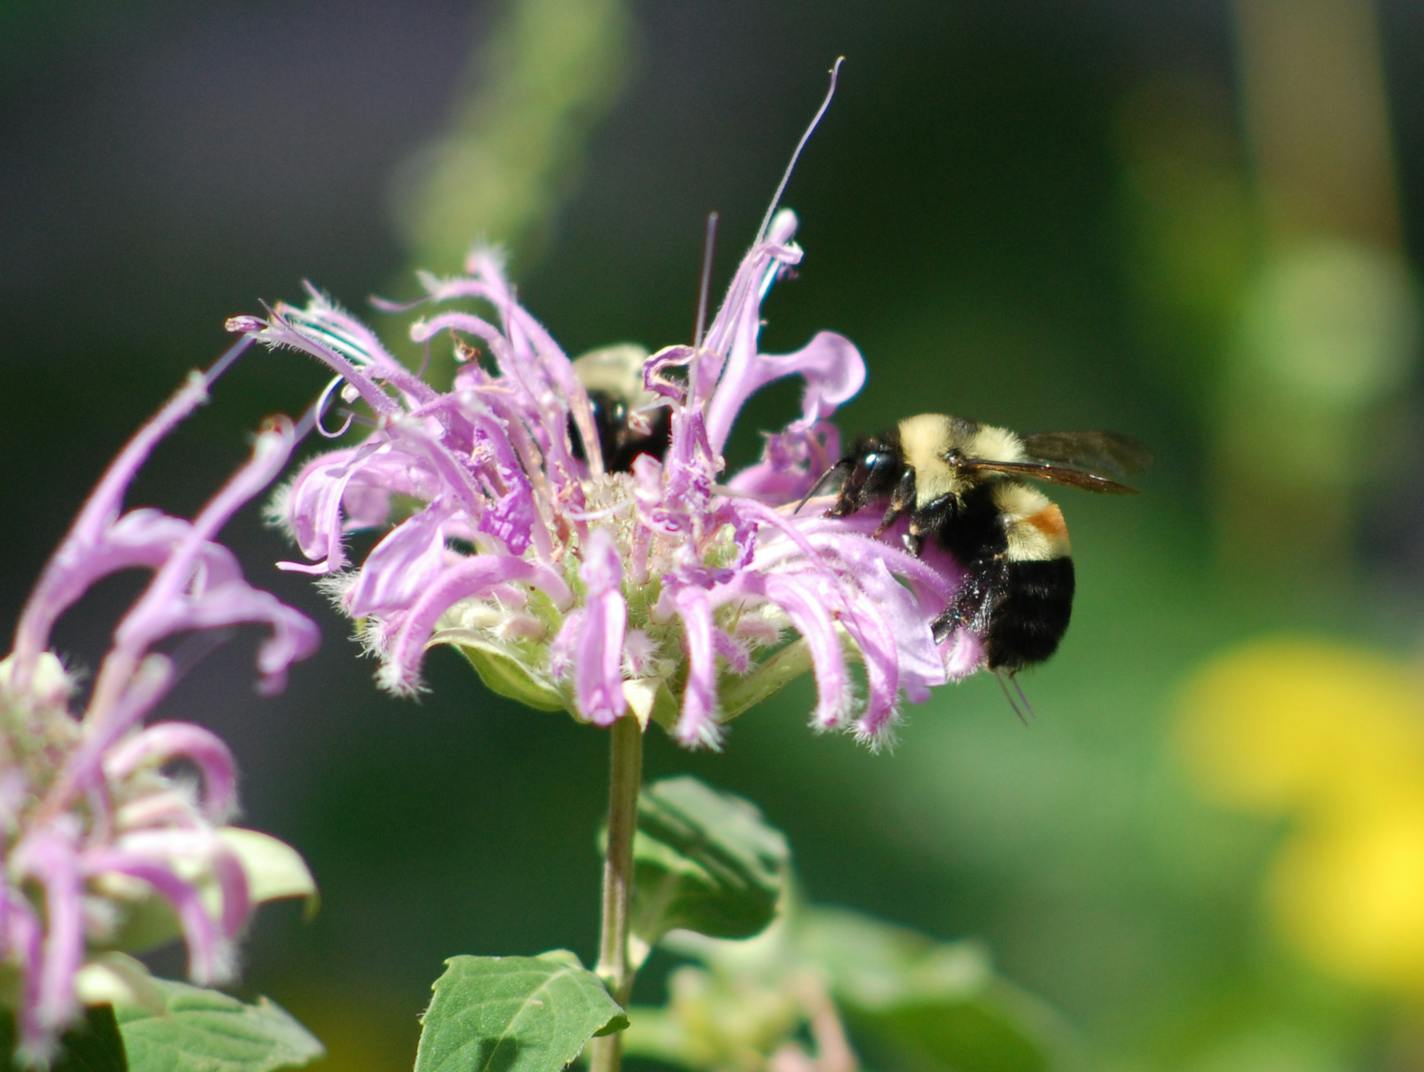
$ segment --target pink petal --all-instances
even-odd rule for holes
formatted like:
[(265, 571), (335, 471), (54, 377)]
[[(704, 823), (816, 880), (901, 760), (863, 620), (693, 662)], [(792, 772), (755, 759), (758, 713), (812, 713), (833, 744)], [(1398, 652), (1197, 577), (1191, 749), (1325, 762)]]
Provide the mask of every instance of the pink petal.
[(575, 695), (580, 711), (598, 725), (609, 725), (625, 711), (626, 703), (622, 687), (622, 652), (627, 609), (620, 590), (621, 565), (612, 536), (602, 528), (591, 530), (584, 551), (580, 575), (586, 587), (585, 612), (576, 662)]

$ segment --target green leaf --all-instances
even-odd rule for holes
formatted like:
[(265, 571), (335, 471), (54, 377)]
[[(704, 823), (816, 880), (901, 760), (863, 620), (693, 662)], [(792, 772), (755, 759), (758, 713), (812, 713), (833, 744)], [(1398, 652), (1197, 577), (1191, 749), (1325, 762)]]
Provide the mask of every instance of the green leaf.
[(304, 1067), (325, 1052), (318, 1040), (281, 1008), (263, 997), (251, 1006), (219, 992), (170, 981), (159, 981), (167, 1009), (161, 1015), (142, 1007), (122, 1007), (116, 1010), (118, 1025), (134, 1072), (265, 1072)]
[(454, 644), (470, 663), (486, 687), (497, 694), (538, 710), (547, 711), (561, 711), (567, 708), (565, 700), (558, 690), (532, 676), (520, 662), (496, 646), (471, 639), (463, 639)]
[(632, 925), (636, 937), (650, 947), (671, 929), (684, 929), (719, 938), (746, 938), (761, 932), (773, 919), (787, 871), (789, 855), (784, 836), (766, 823), (758, 809), (743, 799), (711, 789), (692, 777), (678, 777), (650, 784), (640, 797), (634, 850), (635, 878)]
[(626, 1029), (628, 1020), (599, 979), (567, 951), (555, 951), (535, 957), (490, 957), (458, 956), (446, 961), (446, 972), (434, 983), (434, 997), (422, 1020), (423, 1026), (415, 1064), (415, 1072), (472, 1072), (497, 1069), (501, 1072), (555, 1072), (574, 1060), (592, 1037)]
[[(83, 1020), (69, 1029), (62, 1037), (57, 1053), (47, 1072), (128, 1072), (129, 1067), (112, 1008), (107, 1005), (86, 1007)], [(14, 1055), (17, 1042), (15, 1023), (10, 1014), (0, 1009), (0, 1065), (7, 1069), (19, 1068)]]
[(1066, 1028), (1047, 1007), (995, 976), (982, 949), (969, 943), (939, 943), (920, 934), (847, 911), (808, 908), (797, 938), (805, 958), (825, 970), (833, 997), (860, 1033), (874, 1036), (889, 1056), (879, 1063), (894, 1067), (954, 1070), (960, 1072), (1028, 1072), (1061, 1067), (1059, 1059), (1072, 1049)]

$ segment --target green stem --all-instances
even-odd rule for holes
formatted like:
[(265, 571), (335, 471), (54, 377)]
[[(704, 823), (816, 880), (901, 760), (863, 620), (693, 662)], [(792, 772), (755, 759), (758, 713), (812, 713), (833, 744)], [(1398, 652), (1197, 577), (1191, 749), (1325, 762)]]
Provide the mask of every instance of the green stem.
[[(600, 946), (596, 971), (616, 1001), (626, 1007), (631, 993), (635, 969), (629, 957), (629, 925), (633, 880), (633, 844), (642, 762), (642, 729), (637, 720), (630, 713), (614, 722), (610, 732), (611, 743), (607, 841), (602, 896)], [(590, 1047), (590, 1072), (618, 1072), (621, 1062), (621, 1032), (592, 1040)]]

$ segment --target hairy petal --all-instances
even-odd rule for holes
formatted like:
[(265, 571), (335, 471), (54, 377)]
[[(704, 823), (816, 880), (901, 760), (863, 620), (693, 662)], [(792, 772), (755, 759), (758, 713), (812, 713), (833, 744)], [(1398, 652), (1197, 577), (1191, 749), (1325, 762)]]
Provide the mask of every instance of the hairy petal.
[(113, 781), (123, 781), (142, 768), (157, 768), (178, 758), (190, 762), (202, 773), (204, 787), (203, 812), (214, 821), (225, 821), (236, 807), (236, 772), (231, 752), (220, 738), (200, 726), (178, 722), (160, 722), (150, 726), (108, 750), (103, 760), (104, 773)]
[(943, 644), (945, 674), (952, 681), (959, 681), (983, 668), (986, 663), (987, 655), (982, 638), (967, 629), (961, 628), (954, 630)]
[(391, 612), (409, 604), (427, 587), (444, 566), (446, 528), (451, 512), (450, 507), (442, 500), (437, 500), (389, 531), (368, 554), (354, 585), (346, 594), (344, 605), (353, 618)]
[(739, 375), (733, 378), (731, 369), (717, 387), (707, 410), (707, 431), (712, 448), (719, 451), (723, 448), (735, 418), (748, 398), (767, 384), (785, 376), (800, 375), (807, 381), (802, 401), (802, 422), (808, 424), (829, 417), (839, 406), (859, 392), (865, 381), (865, 366), (857, 348), (845, 336), (823, 330), (801, 350), (785, 355), (758, 354), (738, 367)]
[(714, 628), (711, 601), (706, 590), (693, 585), (670, 590), (670, 609), (681, 619), (684, 629), (688, 671), (681, 713), (675, 732), (679, 741), (687, 746), (706, 745), (716, 748), (720, 735), (716, 723), (716, 689)]
[(577, 657), (575, 691), (579, 710), (597, 725), (608, 725), (622, 714), (626, 707), (622, 686), (622, 651), (627, 610), (620, 588), (622, 568), (612, 537), (603, 528), (591, 531), (580, 574), (586, 588), (585, 601), (586, 608)]
[(461, 600), (481, 596), (496, 586), (511, 582), (529, 583), (545, 592), (559, 605), (567, 606), (572, 597), (567, 585), (557, 573), (545, 566), (504, 555), (490, 554), (462, 560), (446, 569), (412, 605), (387, 643), (382, 683), (392, 691), (405, 692), (417, 688), (426, 645), (440, 617), (454, 604)]
[(259, 648), (258, 667), (266, 691), (281, 689), (287, 665), (314, 652), (319, 636), (311, 622), (270, 595), (229, 577), (210, 587), (207, 578), (195, 571), (205, 555), (211, 555), (211, 539), (236, 509), (269, 484), (289, 456), (293, 443), (293, 430), (289, 422), (281, 420), (256, 437), (250, 461), (230, 479), (196, 517), (190, 529), (156, 573), (151, 584), (115, 630), (115, 656), (135, 660), (159, 640), (178, 631), (244, 622), (265, 623), (274, 635)]
[(99, 850), (84, 854), (84, 873), (92, 876), (112, 872), (144, 881), (174, 906), (189, 953), (188, 974), (201, 984), (220, 982), (229, 977), (232, 967), (230, 950), (217, 924), (208, 914), (196, 887), (180, 877), (165, 864), (131, 851)]
[(13, 866), (18, 874), (34, 878), (44, 889), (45, 927), (42, 957), (38, 963), (38, 990), (34, 1011), (37, 1027), (46, 1032), (53, 1032), (73, 1018), (77, 1007), (72, 980), (82, 961), (84, 949), (80, 873), (72, 839), (53, 830), (38, 832), (16, 846)]
[(121, 509), (123, 496), (135, 474), (160, 440), (207, 398), (207, 382), (195, 372), (149, 422), (144, 425), (111, 463), (44, 570), (22, 612), (16, 633), (14, 676), (16, 688), (25, 689), (35, 659), (46, 648), (54, 621), (94, 582), (83, 580), (84, 561), (100, 546)]

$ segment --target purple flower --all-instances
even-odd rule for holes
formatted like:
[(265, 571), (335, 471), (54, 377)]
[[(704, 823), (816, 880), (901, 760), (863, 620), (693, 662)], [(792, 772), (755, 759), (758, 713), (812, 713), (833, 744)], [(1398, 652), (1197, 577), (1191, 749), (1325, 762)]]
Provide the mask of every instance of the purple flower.
[[(236, 806), (234, 761), (223, 742), (202, 727), (178, 722), (142, 723), (173, 684), (176, 664), (156, 647), (179, 635), (245, 623), (262, 624), (269, 632), (256, 657), (261, 690), (280, 689), (289, 664), (312, 653), (318, 638), (312, 622), (244, 580), (234, 556), (214, 540), (220, 527), (279, 473), (295, 444), (291, 422), (275, 419), (255, 437), (250, 458), (191, 521), (147, 508), (123, 509), (123, 497), (136, 472), (158, 442), (202, 402), (224, 359), (207, 378), (196, 372), (116, 457), (47, 565), (21, 615), (12, 652), (0, 664), (0, 843), (5, 869), (0, 901), (0, 970), (19, 972), (18, 1019), (21, 1059), (41, 1064), (86, 1001), (107, 1001), (117, 990), (143, 997), (143, 966), (118, 953), (129, 936), (155, 937), (151, 925), (160, 902), (167, 905), (188, 948), (190, 975), (200, 983), (221, 980), (232, 971), (232, 944), (254, 907), (253, 881), (263, 880), (265, 898), (310, 892), (310, 879), (295, 852), (273, 839), (224, 825)], [(76, 679), (49, 649), (52, 626), (92, 585), (109, 574), (138, 566), (152, 573), (148, 586), (120, 621), (86, 698), (79, 703)], [(200, 777), (196, 786), (163, 773), (175, 759), (190, 765)]]
[[(627, 713), (667, 725), (684, 744), (716, 744), (721, 724), (807, 669), (817, 681), (816, 728), (849, 727), (871, 744), (887, 738), (903, 696), (918, 702), (951, 671), (962, 674), (972, 653), (936, 649), (928, 626), (959, 582), (953, 563), (914, 558), (892, 539), (873, 536), (874, 518), (832, 519), (794, 504), (840, 452), (831, 417), (864, 383), (865, 364), (849, 339), (824, 331), (791, 354), (766, 354), (758, 346), (763, 299), (802, 257), (791, 211), (781, 211), (743, 259), (701, 345), (670, 346), (646, 358), (642, 382), (672, 429), (665, 453), (643, 453), (626, 473), (606, 471), (588, 397), (568, 356), (518, 301), (494, 253), (477, 249), (457, 278), (420, 277), (425, 293), (409, 336), (418, 343), (453, 345), (459, 367), (451, 391), (439, 391), (403, 367), (365, 326), (313, 289), (304, 308), (279, 303), (267, 318), (237, 317), (229, 326), (274, 347), (301, 351), (330, 368), (348, 400), (364, 402), (374, 421), (363, 439), (305, 462), (270, 511), (309, 561), (284, 565), (328, 575), (325, 585), (380, 662), (379, 683), (397, 694), (418, 691), (426, 652), (437, 643), (458, 646), (495, 691), (603, 726)], [(728, 478), (722, 452), (746, 399), (771, 381), (792, 375), (804, 381), (800, 414), (768, 438), (761, 462)], [(362, 561), (348, 559), (346, 536), (373, 529), (379, 539)]]
[[(809, 669), (817, 681), (816, 728), (848, 727), (872, 745), (888, 738), (902, 697), (921, 701), (933, 686), (976, 670), (983, 656), (953, 638), (939, 649), (929, 627), (960, 581), (960, 568), (944, 556), (918, 559), (863, 517), (832, 519), (795, 506), (840, 453), (833, 415), (864, 383), (865, 364), (849, 339), (824, 331), (793, 354), (767, 354), (758, 348), (763, 300), (802, 258), (791, 211), (774, 212), (790, 169), (704, 338), (652, 353), (619, 394), (627, 412), (596, 411), (578, 370), (602, 378), (641, 349), (626, 345), (595, 351), (577, 366), (517, 299), (496, 252), (476, 248), (457, 278), (420, 277), (425, 296), (407, 306), (379, 303), (389, 312), (424, 310), (408, 331), (416, 343), (453, 345), (457, 366), (452, 390), (440, 391), (398, 363), (370, 329), (312, 288), (304, 308), (280, 303), (265, 317), (236, 317), (228, 327), (268, 346), (304, 352), (328, 367), (346, 403), (365, 403), (372, 426), (361, 442), (311, 458), (271, 504), (271, 518), (287, 530), (307, 561), (282, 565), (316, 574), (379, 663), (378, 682), (395, 693), (418, 692), (425, 653), (435, 644), (457, 646), (491, 688), (529, 704), (604, 726), (625, 715), (660, 722), (686, 744), (717, 744), (722, 724)], [(761, 461), (738, 474), (726, 475), (723, 449), (746, 400), (770, 382), (794, 375), (803, 381), (801, 413), (767, 439)], [(362, 561), (349, 560), (345, 538), (360, 529), (379, 535)], [(831, 88), (796, 153), (829, 104), (840, 62), (831, 71)]]

